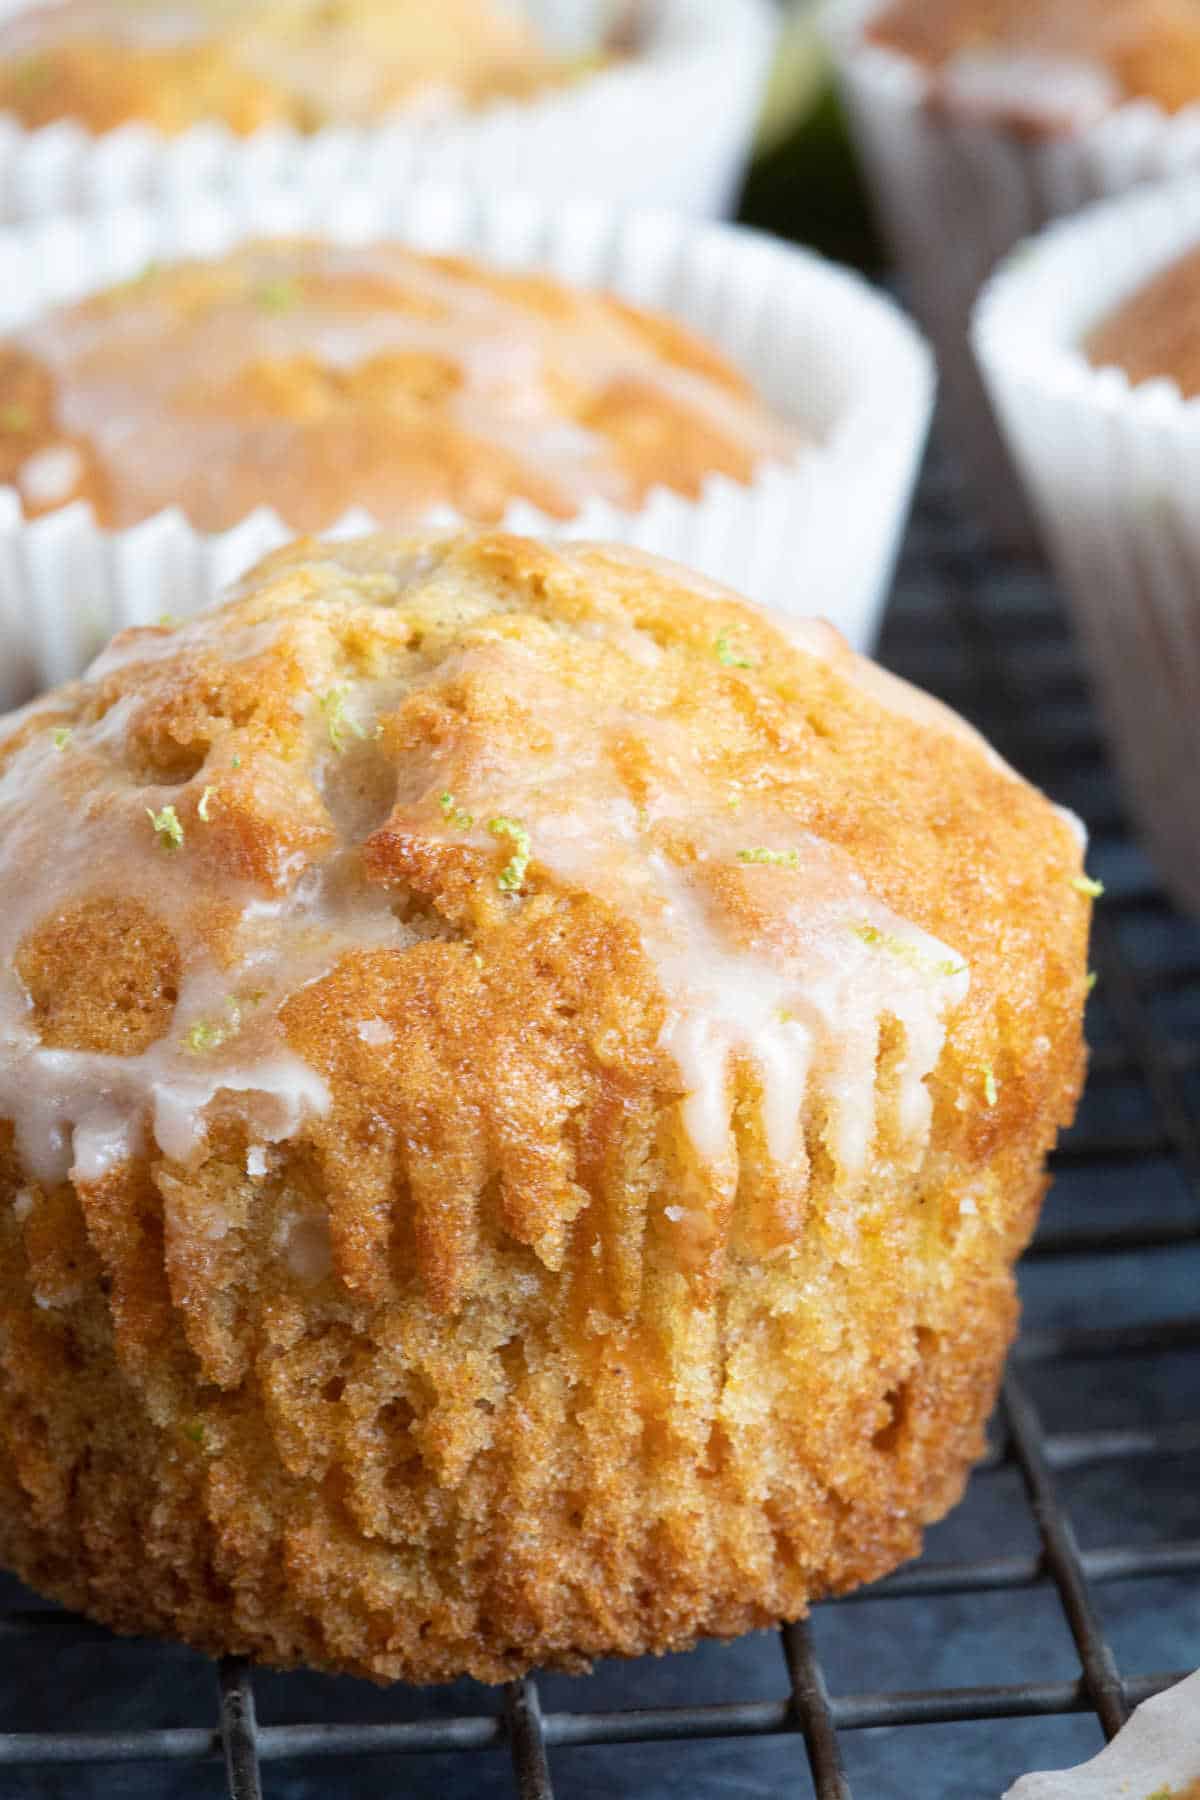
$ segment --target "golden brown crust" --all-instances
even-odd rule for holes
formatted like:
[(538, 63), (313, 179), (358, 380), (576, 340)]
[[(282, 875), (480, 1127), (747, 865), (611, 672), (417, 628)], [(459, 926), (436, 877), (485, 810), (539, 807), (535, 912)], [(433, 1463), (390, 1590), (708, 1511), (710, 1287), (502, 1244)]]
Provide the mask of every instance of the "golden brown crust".
[(503, 272), (455, 256), (427, 257), (386, 242), (355, 250), (307, 239), (248, 243), (223, 259), (151, 268), (131, 282), (41, 318), (0, 349), (0, 480), (14, 487), (31, 517), (86, 500), (102, 524), (122, 529), (175, 504), (203, 531), (233, 527), (259, 505), (273, 506), (294, 529), (327, 529), (352, 507), (364, 507), (386, 525), (412, 527), (439, 506), (493, 524), (515, 500), (567, 518), (593, 496), (634, 508), (659, 484), (694, 498), (711, 475), (747, 482), (763, 459), (789, 456), (799, 441), (716, 351), (670, 319), (539, 276)]
[[(754, 611), (663, 564), (494, 535), (425, 544), (298, 545), (269, 560), (208, 623), (128, 634), (97, 675), (26, 711), (0, 740), (0, 811), (37, 756), (60, 818), (103, 794), (108, 834), (161, 803), (166, 769), (185, 843), (161, 859), (202, 909), (182, 927), (138, 862), (113, 902), (172, 919), (186, 978), (198, 950), (228, 958), (235, 931), (221, 898), (252, 891), (273, 905), (353, 843), (342, 878), (357, 896), (385, 895), (408, 936), (360, 944), (287, 996), (279, 1015), (289, 1048), (327, 1081), (331, 1104), (271, 1147), (218, 1101), (190, 1158), (141, 1151), (82, 1178), (37, 1180), (0, 1123), (0, 1555), (30, 1583), (118, 1628), (383, 1679), (506, 1678), (536, 1662), (575, 1669), (595, 1655), (665, 1650), (801, 1615), (812, 1598), (879, 1576), (919, 1548), (921, 1529), (955, 1501), (976, 1455), (1016, 1313), (1011, 1264), (1031, 1232), (1044, 1186), (1043, 1157), (1079, 1092), (1087, 914), (1075, 838), (1042, 798), (934, 716), (881, 703), (848, 651), (811, 652)], [(551, 793), (564, 781), (584, 833), (607, 816), (613, 778), (637, 818), (639, 864), (691, 871), (749, 978), (783, 954), (797, 869), (701, 853), (777, 816), (808, 856), (848, 857), (865, 906), (885, 904), (971, 962), (928, 1086), (933, 1112), (921, 1141), (903, 1140), (890, 1106), (905, 1033), (887, 1020), (865, 1082), (882, 1098), (866, 1166), (854, 1176), (814, 1085), (794, 1156), (775, 1161), (759, 1115), (766, 1071), (743, 1059), (730, 1069), (735, 1176), (727, 1182), (687, 1137), (680, 1070), (663, 1046), (671, 983), (646, 949), (637, 888), (595, 854), (552, 850)], [(56, 895), (20, 950), (25, 980), (57, 1046), (136, 1052), (173, 976), (150, 924), (112, 970), (109, 916)], [(497, 879), (511, 848), (461, 818), (519, 792), (533, 859), (514, 887)], [(314, 702), (339, 688), (379, 709), (358, 738)]]
[(242, 136), (272, 124), (310, 131), (329, 125), (374, 121), (410, 104), (477, 105), (503, 99), (523, 99), (570, 75), (570, 66), (555, 60), (530, 27), (490, 0), (377, 0), (192, 0), (171, 10), (175, 29), (168, 32), (143, 0), (58, 0), (20, 14), (0, 28), (0, 106), (31, 130), (68, 118), (99, 134), (136, 121), (172, 135), (206, 122), (220, 121)]
[(1200, 251), (1194, 250), (1177, 259), (1137, 289), (1089, 332), (1083, 343), (1084, 352), (1095, 368), (1114, 367), (1122, 369), (1133, 384), (1163, 378), (1174, 380), (1186, 400), (1200, 394), (1200, 329), (1197, 325), (1197, 309), (1200, 304)]
[(1200, 97), (1200, 18), (1188, 0), (1059, 0), (1052, 6), (1037, 0), (892, 0), (870, 24), (870, 37), (932, 68), (942, 68), (959, 55), (996, 51), (1039, 54), (1095, 64), (1111, 73), (1122, 96), (1148, 98), (1173, 113)]

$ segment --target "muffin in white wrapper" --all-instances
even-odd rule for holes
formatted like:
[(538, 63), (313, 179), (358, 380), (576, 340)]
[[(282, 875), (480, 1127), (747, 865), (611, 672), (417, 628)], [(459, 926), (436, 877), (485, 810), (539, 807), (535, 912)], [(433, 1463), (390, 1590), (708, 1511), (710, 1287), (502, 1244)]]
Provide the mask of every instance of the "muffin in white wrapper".
[[(376, 125), (324, 127), (308, 135), (273, 125), (241, 138), (215, 119), (171, 137), (142, 124), (127, 124), (98, 136), (67, 120), (28, 131), (10, 114), (0, 115), (0, 220), (17, 222), (69, 210), (146, 202), (253, 177), (294, 183), (301, 189), (336, 180), (387, 181), (398, 193), (419, 178), (476, 183), (490, 191), (516, 186), (565, 200), (578, 195), (715, 217), (729, 211), (748, 157), (777, 30), (771, 0), (663, 0), (636, 17), (643, 23), (635, 49), (610, 66), (532, 97), (469, 110), (447, 103), (410, 109)], [(602, 9), (572, 0), (537, 0), (537, 22), (573, 53), (581, 50), (580, 34)]]
[(1114, 1739), (1096, 1758), (1074, 1769), (1028, 1774), (1008, 1790), (1003, 1800), (1193, 1800), (1200, 1791), (1200, 1677), (1200, 1672), (1144, 1702)]
[[(937, 352), (941, 374), (941, 411), (948, 442), (967, 479), (980, 514), (997, 540), (1023, 549), (1033, 542), (1032, 522), (967, 345), (970, 312), (985, 279), (1010, 249), (1054, 218), (1074, 213), (1091, 201), (1200, 165), (1200, 103), (1171, 114), (1145, 98), (1119, 103), (1078, 72), (1038, 70), (1037, 59), (1013, 59), (1006, 110), (997, 92), (994, 117), (983, 104), (970, 116), (957, 116), (936, 102), (937, 77), (913, 59), (864, 38), (866, 29), (888, 0), (832, 0), (823, 18), (840, 89), (881, 223), (915, 309)], [(1029, 94), (1024, 123), (1011, 117), (1018, 92)]]
[(1173, 895), (1200, 913), (1200, 508), (1200, 400), (1185, 401), (1174, 383), (1161, 380), (1132, 385), (1121, 369), (1092, 367), (1081, 346), (1087, 332), (1151, 277), (1200, 242), (1200, 178), (1190, 178), (1093, 207), (1078, 218), (1056, 225), (1016, 253), (984, 291), (976, 315), (972, 338), (988, 390), (1032, 499), (1058, 574), (1069, 597), (1133, 810)]
[[(656, 214), (621, 214), (583, 203), (561, 208), (527, 195), (487, 199), (456, 188), (419, 188), (400, 198), (354, 187), (314, 196), (256, 186), (235, 203), (211, 200), (181, 209), (129, 209), (0, 231), (0, 337), (54, 306), (137, 275), (148, 263), (220, 254), (256, 236), (302, 234), (350, 244), (391, 240), (509, 268), (536, 270), (670, 315), (706, 338), (751, 380), (769, 407), (804, 440), (788, 459), (760, 465), (748, 483), (710, 475), (696, 499), (656, 486), (632, 512), (595, 498), (564, 522), (523, 502), (509, 507), (501, 524), (517, 532), (615, 541), (671, 558), (782, 612), (823, 613), (859, 648), (873, 642), (928, 425), (934, 381), (929, 351), (905, 317), (858, 278), (806, 253), (743, 230)], [(101, 529), (88, 506), (76, 503), (28, 520), (13, 488), (0, 489), (0, 701), (77, 674), (112, 633), (128, 625), (196, 612), (267, 550), (295, 535), (286, 521), (264, 506), (220, 534), (198, 532), (176, 508), (120, 532)], [(372, 521), (363, 513), (327, 522), (333, 530), (365, 529)], [(455, 515), (442, 507), (428, 521), (455, 523)]]

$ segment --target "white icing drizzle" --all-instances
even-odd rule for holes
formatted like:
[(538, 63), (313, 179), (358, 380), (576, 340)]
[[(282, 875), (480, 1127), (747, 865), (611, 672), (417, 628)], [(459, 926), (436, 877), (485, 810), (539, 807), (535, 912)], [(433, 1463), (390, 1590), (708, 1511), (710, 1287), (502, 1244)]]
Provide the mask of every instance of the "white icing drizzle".
[[(472, 846), (500, 873), (516, 842), (488, 828), (501, 814), (529, 832), (534, 882), (592, 894), (634, 925), (666, 1006), (659, 1046), (678, 1071), (680, 1128), (719, 1181), (736, 1165), (735, 1107), (754, 1095), (766, 1154), (778, 1165), (802, 1163), (815, 1133), (846, 1178), (864, 1174), (882, 1128), (915, 1160), (927, 1142), (932, 1108), (927, 1083), (941, 1055), (949, 1017), (968, 995), (970, 977), (962, 954), (902, 918), (875, 895), (846, 850), (799, 828), (767, 788), (739, 794), (734, 812), (693, 725), (652, 703), (670, 656), (622, 613), (575, 634), (561, 661), (550, 634), (523, 639), (479, 619), (465, 645), (408, 680), (362, 680), (347, 687), (342, 713), (366, 734), (411, 691), (467, 681), (526, 705), (537, 730), (481, 741), (458, 732), (408, 753), (395, 774), (399, 821), (427, 838)], [(130, 694), (56, 748), (54, 700), (39, 731), (37, 705), (19, 715), (26, 740), (0, 775), (0, 1118), (13, 1120), (22, 1163), (37, 1182), (94, 1181), (144, 1148), (186, 1164), (218, 1114), (246, 1126), (248, 1176), (259, 1180), (272, 1167), (268, 1150), (330, 1104), (322, 1080), (289, 1049), (277, 1016), (285, 999), (331, 970), (346, 950), (414, 945), (424, 931), (398, 922), (389, 892), (369, 885), (348, 861), (371, 822), (342, 788), (348, 765), (330, 742), (317, 684), (300, 705), (308, 738), (302, 766), (278, 762), (257, 748), (248, 769), (268, 818), (289, 806), (289, 784), (314, 778), (339, 842), (319, 862), (282, 854), (268, 884), (238, 887), (207, 861), (193, 807), (184, 846), (165, 850), (145, 813), (176, 804), (186, 789), (140, 786), (125, 764), (132, 719), (144, 696)], [(173, 933), (182, 962), (175, 1016), (158, 1042), (128, 1058), (45, 1046), (13, 959), (30, 932), (78, 899), (135, 895)], [(100, 659), (107, 671), (186, 645), (232, 660), (262, 651), (283, 621), (237, 627), (218, 614), (169, 634), (137, 633)], [(627, 660), (647, 698), (644, 713), (602, 698), (591, 645)], [(437, 586), (440, 576), (402, 547), (386, 564), (397, 584)], [(287, 615), (290, 649), (297, 655), (322, 624), (312, 610)], [(346, 1024), (369, 1049), (392, 1041), (387, 1021), (369, 1016)], [(188, 787), (220, 782), (228, 752), (219, 742)], [(320, 1278), (320, 1246), (295, 1249), (302, 1278)], [(220, 905), (232, 919), (218, 947), (205, 910)], [(885, 1074), (879, 1060), (887, 1021), (893, 1022)], [(470, 589), (449, 589), (470, 612)], [(916, 722), (944, 731), (942, 714)], [(347, 581), (360, 572), (347, 550)]]
[[(153, 1142), (165, 1156), (184, 1163), (201, 1147), (214, 1109), (243, 1120), (259, 1145), (292, 1137), (308, 1114), (324, 1111), (330, 1099), (321, 1077), (289, 1049), (277, 1017), (287, 996), (327, 973), (345, 951), (365, 945), (404, 946), (414, 936), (394, 918), (387, 895), (357, 885), (347, 897), (341, 853), (299, 871), (285, 860), (276, 871), (276, 892), (234, 885), (207, 866), (202, 842), (166, 849), (145, 814), (179, 802), (182, 789), (139, 786), (122, 764), (121, 751), (137, 697), (126, 697), (95, 724), (76, 726), (61, 749), (55, 746), (51, 719), (12, 757), (0, 781), (0, 1118), (12, 1120), (21, 1162), (39, 1182), (94, 1181)], [(28, 933), (77, 900), (118, 895), (143, 896), (150, 911), (172, 931), (182, 960), (178, 998), (167, 1033), (138, 1055), (124, 1056), (47, 1047), (39, 1038), (29, 999), (12, 960)], [(285, 793), (297, 771), (256, 751), (251, 774), (270, 794)], [(236, 909), (230, 940), (218, 957), (205, 924), (205, 908), (231, 902)], [(216, 648), (222, 641), (210, 623), (198, 621), (174, 636), (174, 648), (207, 635)], [(157, 648), (171, 639), (136, 633), (134, 641)], [(262, 641), (265, 627), (246, 634), (251, 643)], [(37, 707), (18, 716), (28, 724)]]
[[(329, 453), (313, 478), (316, 500), (299, 477), (323, 421), (351, 418), (342, 399), (318, 390), (310, 411), (297, 418), (235, 398), (236, 385), (250, 366), (292, 364), (350, 373), (383, 353), (426, 357), (457, 372), (456, 383), (437, 403), (458, 433), (526, 470), (537, 500), (571, 514), (593, 496), (633, 505), (640, 495), (605, 434), (579, 424), (570, 413), (573, 396), (598, 396), (629, 382), (648, 389), (736, 445), (754, 462), (792, 455), (799, 439), (752, 397), (667, 361), (601, 297), (573, 290), (568, 305), (549, 315), (395, 244), (355, 247), (283, 239), (246, 246), (204, 273), (205, 297), (173, 304), (174, 270), (125, 289), (120, 298), (59, 309), (30, 324), (12, 340), (44, 363), (57, 381), (58, 422), (64, 432), (91, 443), (107, 473), (115, 526), (129, 526), (175, 503), (206, 529), (232, 525), (257, 503), (279, 505), (297, 526), (320, 529), (353, 502), (390, 523), (411, 523), (451, 496), (405, 465), (403, 455), (355, 461), (354, 486), (328, 518), (314, 516), (313, 507), (329, 506)], [(417, 409), (399, 417), (420, 452), (427, 416)], [(369, 303), (350, 284), (364, 279), (372, 284)]]
[[(694, 777), (698, 750), (693, 738), (672, 722), (586, 704), (577, 693), (537, 686), (537, 722), (553, 736), (554, 750), (533, 760), (492, 759), (481, 785), (456, 784), (456, 771), (441, 765), (412, 813), (427, 822), (437, 814), (437, 794), (449, 787), (478, 822), (466, 839), (483, 848), (491, 812), (518, 817), (529, 833), (535, 870), (606, 900), (634, 922), (669, 1007), (660, 1043), (680, 1071), (682, 1128), (702, 1159), (719, 1166), (733, 1156), (733, 1067), (740, 1062), (753, 1068), (767, 1153), (781, 1166), (800, 1154), (805, 1123), (819, 1108), (827, 1148), (847, 1176), (864, 1172), (878, 1123), (877, 1061), (884, 1019), (895, 1020), (904, 1036), (895, 1071), (895, 1133), (914, 1154), (927, 1138), (932, 1110), (926, 1083), (942, 1052), (948, 1015), (968, 996), (970, 974), (962, 955), (898, 916), (872, 894), (850, 857), (838, 847), (789, 827), (780, 810), (761, 800), (721, 817), (710, 784)], [(471, 650), (453, 664), (453, 673), (493, 674), (509, 692), (524, 689), (520, 645), (498, 644)], [(662, 784), (650, 803), (639, 808), (622, 785), (617, 751), (641, 741)], [(738, 859), (745, 847), (773, 852), (787, 861), (773, 864)], [(617, 633), (613, 642), (638, 662)]]

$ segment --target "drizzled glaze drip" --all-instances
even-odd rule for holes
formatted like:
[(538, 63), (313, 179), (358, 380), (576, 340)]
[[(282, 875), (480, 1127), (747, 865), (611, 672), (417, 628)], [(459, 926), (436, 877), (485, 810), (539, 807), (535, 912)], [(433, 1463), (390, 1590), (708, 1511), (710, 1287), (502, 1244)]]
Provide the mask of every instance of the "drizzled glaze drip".
[[(537, 721), (553, 747), (533, 761), (490, 754), (485, 776), (440, 759), (404, 821), (428, 833), (441, 793), (452, 793), (475, 827), (445, 839), (485, 846), (480, 823), (499, 812), (520, 817), (532, 850), (531, 879), (597, 895), (633, 921), (668, 1006), (659, 1044), (676, 1066), (684, 1094), (679, 1114), (688, 1141), (705, 1161), (717, 1167), (732, 1157), (736, 1067), (752, 1069), (764, 1141), (771, 1161), (784, 1166), (801, 1153), (804, 1123), (820, 1114), (825, 1147), (847, 1177), (862, 1175), (879, 1121), (876, 1072), (885, 1020), (893, 1020), (902, 1033), (887, 1124), (911, 1154), (924, 1144), (932, 1115), (926, 1081), (941, 1054), (948, 1015), (968, 996), (970, 974), (962, 955), (899, 917), (871, 894), (849, 855), (812, 834), (790, 828), (783, 807), (738, 799), (736, 814), (704, 777), (693, 738), (663, 719), (606, 711), (578, 694), (536, 685)], [(529, 697), (534, 679), (518, 647), (506, 644), (471, 650), (439, 671), (439, 682), (478, 681)], [(748, 845), (778, 860), (749, 860)]]
[(108, 524), (123, 528), (176, 503), (204, 530), (231, 527), (259, 504), (273, 505), (295, 528), (320, 530), (356, 505), (391, 523), (414, 523), (439, 504), (488, 520), (516, 498), (568, 517), (592, 497), (632, 506), (657, 482), (693, 493), (708, 472), (747, 479), (761, 461), (791, 455), (798, 441), (730, 370), (671, 326), (647, 327), (605, 297), (420, 256), (394, 244), (352, 248), (289, 240), (248, 246), (217, 263), (177, 265), (34, 322), (12, 339), (13, 349), (53, 377), (55, 415), (32, 459), (24, 432), (16, 478), (31, 509), (87, 497)]
[[(281, 1017), (291, 996), (330, 973), (347, 951), (410, 948), (448, 922), (409, 916), (391, 873), (372, 874), (371, 847), (381, 834), (466, 877), (480, 923), (501, 930), (535, 895), (588, 896), (630, 927), (660, 1002), (655, 1046), (682, 1136), (718, 1185), (732, 1179), (748, 1118), (771, 1164), (801, 1169), (818, 1143), (848, 1180), (862, 1176), (882, 1132), (890, 1155), (919, 1159), (932, 1118), (927, 1083), (971, 980), (961, 951), (909, 923), (873, 893), (848, 850), (800, 823), (788, 790), (766, 776), (730, 786), (680, 702), (697, 670), (694, 650), (682, 661), (626, 608), (599, 609), (567, 630), (525, 614), (517, 631), (496, 602), (496, 573), (519, 540), (493, 539), (494, 568), (445, 542), (328, 548), (323, 561), (278, 573), (274, 613), (248, 577), (248, 611), (205, 616), (174, 632), (137, 632), (101, 657), (92, 683), (10, 720), (15, 745), (0, 771), (0, 1118), (13, 1120), (20, 1159), (37, 1181), (92, 1180), (145, 1148), (186, 1163), (218, 1117), (243, 1126), (250, 1172), (266, 1169), (268, 1144), (293, 1136), (330, 1101), (321, 1077), (292, 1051)], [(168, 1027), (131, 1055), (45, 1043), (20, 961), (29, 936), (79, 902), (135, 894), (178, 946), (179, 975)], [(132, 769), (144, 711), (185, 669), (209, 691), (219, 672), (292, 668), (286, 741), (273, 751), (223, 727), (183, 782), (147, 784)], [(266, 821), (269, 842), (253, 868), (217, 851), (225, 798), (236, 789), (241, 816)], [(368, 615), (388, 646), (330, 688), (331, 657), (342, 640), (362, 646)], [(553, 554), (552, 578), (588, 582), (597, 553), (566, 546)], [(367, 1012), (346, 1020), (346, 1032), (368, 1050), (387, 1051), (393, 1032)], [(755, 689), (701, 651), (733, 706), (752, 703)]]

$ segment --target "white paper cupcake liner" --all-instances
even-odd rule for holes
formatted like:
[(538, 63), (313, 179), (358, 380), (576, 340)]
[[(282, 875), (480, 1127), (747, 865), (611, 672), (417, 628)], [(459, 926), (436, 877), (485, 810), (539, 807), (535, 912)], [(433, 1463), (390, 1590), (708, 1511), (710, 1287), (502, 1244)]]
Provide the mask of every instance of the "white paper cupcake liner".
[[(143, 125), (129, 125), (97, 137), (69, 121), (28, 132), (10, 115), (0, 115), (0, 222), (17, 222), (70, 210), (148, 201), (243, 179), (292, 182), (301, 190), (332, 181), (390, 182), (398, 191), (419, 178), (476, 183), (492, 191), (510, 186), (565, 199), (580, 195), (718, 218), (729, 209), (751, 148), (757, 112), (775, 38), (775, 20), (769, 0), (662, 0), (648, 15), (648, 36), (634, 57), (574, 85), (522, 103), (501, 103), (478, 112), (451, 111), (432, 117), (404, 116), (373, 128), (329, 128), (308, 136), (274, 126), (242, 139), (215, 122), (171, 138)], [(538, 0), (542, 14), (563, 13), (564, 28), (574, 29), (579, 0)]]
[[(502, 525), (522, 533), (617, 541), (672, 558), (783, 612), (825, 614), (860, 648), (872, 643), (902, 529), (932, 404), (932, 359), (912, 325), (860, 279), (804, 252), (747, 231), (659, 214), (628, 214), (582, 202), (560, 207), (531, 196), (484, 197), (461, 188), (424, 187), (400, 195), (354, 187), (308, 195), (261, 185), (237, 198), (56, 219), (0, 231), (0, 336), (49, 307), (135, 275), (151, 261), (222, 253), (247, 236), (301, 231), (348, 243), (391, 238), (429, 250), (462, 253), (507, 267), (536, 268), (671, 314), (713, 341), (752, 380), (771, 406), (811, 438), (789, 461), (763, 466), (747, 485), (713, 476), (695, 500), (659, 487), (633, 512), (596, 499), (565, 524), (523, 503), (509, 508)], [(292, 535), (285, 521), (264, 507), (222, 534), (201, 534), (175, 509), (122, 532), (103, 531), (82, 503), (27, 522), (14, 490), (0, 488), (0, 703), (77, 674), (112, 633), (128, 625), (197, 611), (264, 553)], [(335, 530), (368, 529), (372, 521), (364, 513), (339, 522)], [(441, 508), (429, 522), (452, 523), (455, 515)]]
[(1200, 240), (1200, 176), (1092, 207), (1078, 218), (1051, 228), (1002, 267), (980, 299), (972, 336), (980, 367), (1073, 609), (1133, 809), (1174, 896), (1200, 913), (1200, 445), (1200, 400), (1184, 401), (1174, 383), (1157, 381), (1132, 387), (1121, 370), (1092, 368), (1078, 347), (1082, 336), (1136, 288)]
[(966, 342), (971, 308), (986, 277), (1008, 251), (1051, 219), (1075, 212), (1091, 201), (1200, 166), (1200, 104), (1170, 116), (1148, 100), (1125, 103), (1085, 128), (1051, 137), (1022, 136), (1001, 123), (954, 120), (930, 105), (932, 79), (915, 61), (864, 41), (863, 30), (884, 0), (833, 0), (824, 22), (848, 116), (878, 211), (917, 316), (935, 343), (942, 377), (942, 410), (947, 441), (966, 476), (983, 517), (998, 540), (1023, 547), (1031, 541), (1030, 516), (995, 425)]

